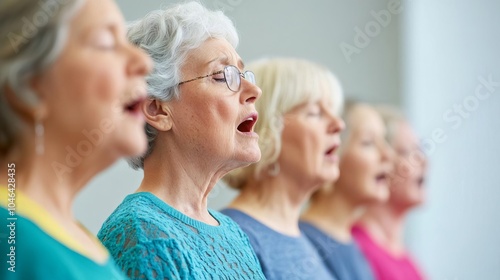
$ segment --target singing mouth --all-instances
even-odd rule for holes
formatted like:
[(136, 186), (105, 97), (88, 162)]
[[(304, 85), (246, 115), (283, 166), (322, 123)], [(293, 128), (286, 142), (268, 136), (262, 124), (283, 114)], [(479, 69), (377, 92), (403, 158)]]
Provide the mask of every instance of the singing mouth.
[(124, 108), (125, 112), (132, 114), (139, 114), (140, 112), (140, 106), (145, 99), (145, 97), (141, 97), (143, 96), (136, 98), (125, 105)]
[(237, 130), (241, 132), (246, 133), (253, 132), (253, 129), (256, 122), (257, 122), (258, 116), (256, 113), (254, 113), (250, 115), (238, 125)]

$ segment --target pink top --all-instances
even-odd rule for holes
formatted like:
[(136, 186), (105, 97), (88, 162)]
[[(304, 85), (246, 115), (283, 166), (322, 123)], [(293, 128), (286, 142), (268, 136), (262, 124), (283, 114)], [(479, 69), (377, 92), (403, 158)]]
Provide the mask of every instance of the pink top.
[(358, 225), (358, 226), (353, 227), (352, 232), (354, 237), (369, 263), (375, 276), (375, 280), (422, 280), (424, 279), (423, 275), (416, 265), (412, 260), (408, 254), (406, 254), (399, 256), (395, 256), (374, 242), (366, 230)]

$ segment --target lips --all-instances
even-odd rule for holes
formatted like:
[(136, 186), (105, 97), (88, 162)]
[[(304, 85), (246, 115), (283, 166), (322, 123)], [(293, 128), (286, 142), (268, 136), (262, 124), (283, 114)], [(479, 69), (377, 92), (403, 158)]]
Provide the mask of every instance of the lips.
[(257, 121), (258, 117), (257, 113), (253, 113), (249, 115), (238, 125), (237, 129), (239, 132), (246, 133), (252, 133), (253, 131), (254, 126)]
[(340, 145), (336, 144), (330, 147), (325, 151), (325, 155), (329, 156), (335, 154), (335, 153), (339, 146)]
[(384, 172), (382, 172), (378, 174), (375, 179), (378, 184), (386, 184), (388, 181), (388, 173)]
[(141, 96), (136, 98), (135, 98), (129, 102), (124, 105), (124, 110), (125, 112), (133, 115), (137, 115), (141, 113), (140, 108), (141, 103), (145, 100), (145, 97)]

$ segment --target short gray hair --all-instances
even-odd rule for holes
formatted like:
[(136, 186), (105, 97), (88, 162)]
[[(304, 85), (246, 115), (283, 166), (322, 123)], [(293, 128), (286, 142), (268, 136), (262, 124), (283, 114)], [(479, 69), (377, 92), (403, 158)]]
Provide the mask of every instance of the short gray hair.
[(20, 117), (10, 108), (5, 96), (7, 90), (11, 90), (19, 99), (30, 104), (36, 104), (38, 100), (37, 95), (29, 88), (29, 80), (33, 77), (42, 72), (57, 59), (63, 48), (66, 40), (69, 23), (69, 19), (82, 4), (84, 0), (40, 0), (36, 3), (31, 0), (1, 0), (0, 5), (0, 155), (6, 155), (19, 141), (20, 134), (25, 126)]
[[(145, 50), (152, 57), (154, 64), (154, 68), (147, 78), (148, 92), (149, 97), (162, 101), (169, 101), (179, 97), (179, 91), (178, 86), (181, 76), (180, 72), (189, 51), (197, 48), (209, 38), (218, 38), (227, 40), (233, 47), (237, 47), (239, 39), (235, 28), (231, 20), (220, 11), (212, 11), (208, 10), (198, 2), (189, 2), (171, 6), (163, 10), (157, 10), (150, 13), (143, 18), (130, 24), (128, 31), (128, 37), (131, 42)], [(147, 123), (145, 129), (148, 141), (148, 149), (143, 156), (127, 159), (129, 165), (136, 170), (144, 167), (144, 160), (152, 151), (158, 131)]]

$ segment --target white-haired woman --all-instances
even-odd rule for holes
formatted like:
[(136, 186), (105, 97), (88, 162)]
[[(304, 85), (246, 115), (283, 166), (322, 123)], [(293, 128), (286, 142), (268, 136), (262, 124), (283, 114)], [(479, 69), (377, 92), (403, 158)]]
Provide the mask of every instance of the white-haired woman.
[(255, 102), (262, 93), (254, 83), (254, 73), (244, 71), (244, 64), (235, 49), (238, 42), (238, 37), (232, 22), (220, 12), (211, 12), (196, 2), (175, 5), (164, 10), (154, 11), (132, 25), (128, 33), (130, 40), (145, 49), (155, 61), (154, 70), (148, 78), (149, 98), (142, 108), (147, 121), (146, 132), (149, 139), (149, 149), (143, 157), (131, 160), (131, 166), (144, 169), (144, 177), (136, 193), (129, 195), (105, 222), (98, 236), (108, 248), (126, 274), (133, 279), (264, 279), (257, 259), (246, 236), (232, 220), (218, 212), (207, 209), (207, 196), (218, 180), (232, 169), (244, 166), (259, 160), (258, 135), (252, 130), (257, 118)]
[(372, 267), (377, 280), (394, 280), (398, 279), (417, 280), (425, 279), (423, 273), (407, 251), (404, 240), (404, 225), (409, 211), (422, 204), (425, 199), (424, 181), (427, 164), (426, 158), (421, 149), (418, 138), (408, 121), (401, 112), (395, 108), (388, 106), (380, 106), (376, 109), (382, 116), (387, 127), (387, 138), (395, 153), (393, 160), (395, 167), (390, 177), (390, 195), (387, 202), (373, 205), (369, 207), (359, 223), (353, 229), (353, 234)]
[(227, 180), (230, 185), (240, 190), (239, 196), (222, 212), (235, 220), (248, 235), (265, 274), (268, 279), (334, 279), (325, 266), (311, 244), (299, 229), (299, 219), (301, 208), (312, 193), (324, 183), (335, 179), (338, 175), (338, 161), (335, 153), (340, 143), (340, 132), (344, 126), (343, 121), (337, 116), (342, 104), (342, 92), (338, 82), (331, 72), (323, 67), (305, 60), (286, 58), (276, 58), (258, 62), (248, 67), (255, 72), (258, 84), (264, 92), (262, 99), (256, 104), (261, 117), (255, 131), (260, 135), (262, 154), (262, 161), (231, 174)]
[(143, 132), (144, 120), (137, 106), (146, 98), (146, 85), (144, 77), (151, 69), (151, 61), (141, 50), (129, 43), (125, 35), (125, 22), (113, 0), (77, 0), (55, 1), (3, 0), (0, 5), (0, 216), (3, 223), (0, 238), (0, 279), (62, 279), (126, 279), (110, 257), (106, 249), (74, 218), (72, 207), (74, 198), (90, 179), (123, 156), (135, 156), (145, 151), (147, 141)]
[(322, 256), (330, 270), (341, 280), (373, 280), (373, 274), (366, 259), (353, 239), (351, 232), (352, 227), (366, 207), (372, 204), (385, 201), (388, 197), (389, 193), (387, 180), (392, 167), (391, 162), (391, 150), (385, 139), (385, 126), (380, 116), (372, 106), (366, 104), (347, 102), (344, 113), (347, 129), (342, 135), (342, 144), (339, 155), (339, 164), (340, 174), (338, 180), (331, 184), (326, 185), (312, 196), (309, 206), (301, 218), (301, 228), (315, 246)]

